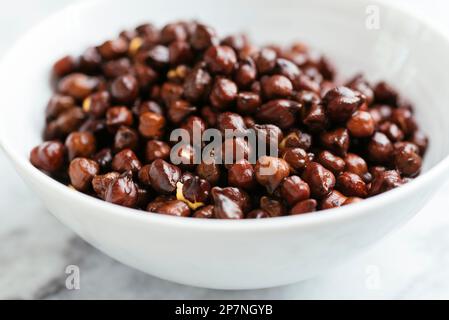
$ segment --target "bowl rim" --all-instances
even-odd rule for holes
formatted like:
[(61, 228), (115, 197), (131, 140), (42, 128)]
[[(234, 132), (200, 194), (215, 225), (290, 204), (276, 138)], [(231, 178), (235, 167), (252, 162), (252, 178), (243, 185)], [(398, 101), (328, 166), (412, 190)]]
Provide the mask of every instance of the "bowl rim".
[[(265, 219), (224, 220), (220, 219), (201, 219), (177, 217), (143, 211), (112, 204), (69, 188), (32, 166), (27, 157), (17, 152), (11, 144), (6, 141), (0, 132), (0, 147), (22, 174), (31, 176), (41, 184), (43, 188), (48, 188), (56, 193), (60, 193), (62, 197), (74, 202), (81, 201), (85, 202), (86, 206), (103, 206), (105, 211), (116, 216), (117, 218), (132, 219), (142, 223), (156, 223), (174, 227), (188, 227), (196, 229), (219, 231), (241, 231), (254, 232), (264, 230), (270, 230), (282, 228), (288, 229), (300, 226), (308, 226), (347, 220), (366, 214), (368, 208), (385, 206), (400, 200), (435, 181), (442, 177), (449, 172), (449, 154), (426, 172), (405, 185), (395, 189), (357, 203), (347, 206), (323, 210), (307, 214), (287, 216)], [(16, 47), (32, 38), (35, 29), (42, 28), (60, 15), (64, 15), (73, 10), (82, 10), (99, 4), (107, 0), (96, 0), (94, 1), (80, 1), (69, 5), (49, 15), (27, 30), (11, 47), (3, 56), (0, 62), (0, 72), (4, 69), (8, 62), (14, 58), (13, 54)], [(384, 0), (362, 0), (367, 5), (377, 5), (385, 7), (409, 18), (417, 21), (428, 29), (442, 37), (449, 43), (449, 32), (439, 23), (432, 20), (416, 10), (412, 10), (402, 5)], [(350, 0), (356, 2), (360, 5), (361, 0)], [(94, 209), (91, 214), (98, 214)], [(439, 182), (440, 187), (444, 182)], [(333, 211), (329, 215), (329, 210)]]

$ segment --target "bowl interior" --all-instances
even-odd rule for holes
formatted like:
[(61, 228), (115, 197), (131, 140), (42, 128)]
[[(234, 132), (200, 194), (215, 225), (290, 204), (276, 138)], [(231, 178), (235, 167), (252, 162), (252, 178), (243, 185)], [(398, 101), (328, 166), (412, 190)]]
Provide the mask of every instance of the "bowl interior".
[[(0, 82), (3, 115), (0, 119), (0, 139), (9, 152), (19, 156), (21, 161), (27, 161), (30, 149), (41, 141), (41, 134), (44, 123), (44, 109), (52, 91), (49, 78), (49, 72), (53, 62), (65, 54), (80, 54), (85, 48), (115, 36), (124, 28), (131, 28), (142, 22), (150, 21), (158, 25), (177, 19), (197, 19), (214, 25), (221, 36), (234, 32), (246, 32), (256, 43), (267, 44), (273, 43), (284, 44), (297, 40), (305, 42), (328, 56), (336, 65), (343, 80), (358, 72), (363, 72), (371, 82), (381, 79), (387, 80), (415, 105), (418, 122), (432, 140), (425, 161), (424, 170), (428, 170), (444, 158), (449, 152), (449, 110), (446, 106), (449, 96), (446, 86), (449, 81), (449, 73), (440, 70), (449, 70), (449, 40), (423, 22), (388, 6), (380, 4), (369, 7), (373, 2), (357, 1), (337, 2), (328, 0), (308, 1), (273, 0), (261, 2), (256, 0), (238, 1), (207, 1), (201, 0), (179, 1), (170, 0), (140, 1), (128, 1), (126, 7), (121, 0), (105, 1), (91, 1), (73, 6), (53, 16), (34, 28), (10, 50), (0, 69), (2, 75)], [(378, 28), (370, 28), (367, 24), (377, 12), (379, 20)]]

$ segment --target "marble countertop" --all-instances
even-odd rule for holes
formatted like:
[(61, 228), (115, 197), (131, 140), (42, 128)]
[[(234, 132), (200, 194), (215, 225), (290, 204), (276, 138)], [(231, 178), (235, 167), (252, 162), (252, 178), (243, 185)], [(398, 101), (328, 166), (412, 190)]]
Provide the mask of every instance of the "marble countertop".
[[(0, 299), (223, 299), (449, 299), (449, 214), (447, 206), (448, 183), (414, 219), (397, 232), (380, 242), (368, 252), (325, 275), (293, 285), (265, 290), (243, 291), (219, 291), (187, 287), (155, 278), (125, 266), (106, 256), (83, 241), (49, 214), (37, 197), (29, 190), (0, 151), (0, 167), (2, 179), (0, 186), (0, 283)], [(54, 1), (50, 0), (16, 0), (9, 3), (0, 14), (0, 56), (16, 37), (39, 19), (73, 1), (69, 0)], [(409, 1), (399, 0), (444, 22), (443, 0), (426, 1), (422, 0)], [(66, 268), (70, 265), (77, 265), (80, 271), (80, 290), (70, 290), (66, 288)]]

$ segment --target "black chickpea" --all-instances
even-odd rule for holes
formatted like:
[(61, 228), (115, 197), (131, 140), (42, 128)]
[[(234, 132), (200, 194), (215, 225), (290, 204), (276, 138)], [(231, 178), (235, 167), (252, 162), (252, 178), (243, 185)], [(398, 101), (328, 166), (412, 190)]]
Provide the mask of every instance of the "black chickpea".
[(76, 189), (80, 191), (88, 191), (91, 186), (92, 179), (99, 173), (99, 165), (94, 161), (89, 159), (83, 158), (77, 158), (72, 160), (69, 167), (69, 175), (72, 186)]
[(384, 133), (377, 132), (372, 138), (368, 145), (368, 154), (371, 160), (380, 163), (386, 163), (390, 161), (393, 153), (393, 145), (386, 135), (382, 134)]
[(224, 109), (229, 106), (235, 101), (237, 97), (238, 91), (237, 85), (232, 81), (228, 79), (223, 78), (219, 78), (215, 81), (210, 97), (210, 102), (216, 109), (220, 110)]
[(65, 142), (66, 150), (67, 148), (68, 156), (69, 160), (72, 160), (77, 157), (88, 157), (92, 156), (96, 149), (96, 142), (95, 138), (93, 134), (89, 132), (72, 132), (67, 138)]
[(265, 186), (269, 193), (273, 193), (275, 189), (279, 186), (283, 179), (289, 176), (290, 170), (288, 163), (284, 160), (280, 158), (273, 157), (263, 156), (257, 162), (255, 166), (255, 173), (257, 181), (263, 186)]
[(124, 149), (115, 155), (112, 161), (112, 169), (115, 171), (120, 172), (124, 172), (131, 171), (134, 173), (140, 170), (142, 165), (140, 161), (134, 152), (130, 149)]
[(291, 95), (293, 90), (293, 86), (291, 82), (287, 77), (280, 75), (272, 75), (274, 76), (269, 76), (262, 78), (261, 82), (263, 94), (264, 94), (266, 98), (270, 99), (278, 97), (278, 98), (287, 97)]
[(99, 84), (99, 80), (96, 78), (88, 76), (84, 74), (78, 73), (72, 73), (61, 79), (58, 85), (58, 91), (63, 94), (70, 96), (78, 100), (82, 100), (92, 93), (93, 93)]
[(330, 152), (326, 150), (320, 152), (318, 156), (317, 161), (327, 169), (331, 171), (335, 174), (337, 175), (342, 172), (345, 168), (346, 164), (345, 160), (340, 157), (336, 156)]
[(229, 185), (245, 189), (251, 189), (256, 185), (254, 166), (248, 161), (244, 159), (230, 166), (228, 170), (228, 181)]
[(310, 196), (310, 190), (309, 185), (305, 182), (298, 176), (291, 176), (284, 179), (281, 185), (280, 190), (282, 198), (286, 200), (288, 204), (293, 205), (300, 201), (308, 199)]
[(345, 196), (340, 192), (336, 190), (333, 190), (326, 196), (321, 200), (321, 202), (320, 206), (321, 210), (329, 209), (343, 206), (346, 202), (348, 198)]
[(205, 52), (204, 59), (209, 68), (212, 73), (228, 75), (232, 73), (235, 67), (237, 62), (237, 58), (235, 52), (231, 47), (227, 46), (212, 46)]
[(335, 185), (336, 181), (335, 177), (332, 172), (328, 170), (318, 163), (314, 162), (310, 162), (307, 166), (303, 174), (303, 179), (307, 182), (310, 187), (311, 192), (316, 198), (321, 198), (327, 195), (331, 192)]
[(354, 137), (358, 138), (369, 137), (374, 133), (375, 129), (375, 124), (369, 112), (363, 111), (356, 111), (347, 122), (347, 127), (350, 134)]
[(32, 149), (30, 156), (30, 160), (33, 165), (39, 169), (51, 173), (56, 173), (62, 168), (64, 160), (64, 147), (62, 143), (57, 141), (48, 141)]

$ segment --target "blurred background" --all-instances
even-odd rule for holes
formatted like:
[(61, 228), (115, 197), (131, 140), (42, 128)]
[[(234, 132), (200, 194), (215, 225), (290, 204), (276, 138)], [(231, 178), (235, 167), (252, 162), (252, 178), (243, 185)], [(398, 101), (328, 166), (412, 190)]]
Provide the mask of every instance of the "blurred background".
[[(449, 215), (447, 203), (449, 184), (438, 193), (432, 201), (409, 223), (400, 230), (376, 245), (372, 250), (327, 274), (298, 284), (272, 289), (248, 291), (220, 291), (186, 287), (152, 277), (127, 267), (109, 258), (87, 244), (55, 219), (18, 176), (0, 148), (0, 169), (2, 180), (0, 187), (0, 285), (0, 299), (449, 299)], [(4, 4), (0, 14), (0, 58), (20, 35), (42, 18), (78, 0), (16, 0)], [(446, 16), (449, 5), (445, 0), (395, 0), (398, 4), (427, 16), (445, 27), (449, 33), (449, 21)], [(66, 285), (68, 267), (73, 265), (80, 268), (80, 289), (69, 290)], [(1, 106), (6, 110), (10, 106)]]

